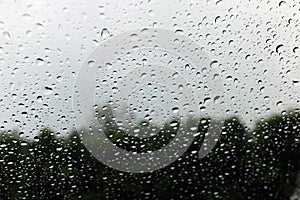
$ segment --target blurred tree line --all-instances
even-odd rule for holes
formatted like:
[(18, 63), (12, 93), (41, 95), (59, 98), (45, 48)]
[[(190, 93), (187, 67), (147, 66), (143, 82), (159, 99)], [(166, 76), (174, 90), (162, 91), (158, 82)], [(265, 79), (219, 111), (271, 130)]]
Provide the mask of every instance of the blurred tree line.
[[(25, 140), (20, 137), (18, 131), (2, 132), (0, 143), (0, 199), (136, 199), (270, 199), (288, 199), (291, 194), (297, 186), (297, 177), (300, 167), (300, 145), (299, 140), (300, 124), (300, 114), (297, 110), (271, 116), (258, 122), (252, 131), (247, 131), (243, 124), (238, 118), (234, 117), (225, 120), (221, 136), (217, 144), (211, 153), (203, 159), (198, 159), (198, 152), (202, 144), (210, 119), (202, 119), (198, 127), (199, 135), (194, 140), (187, 152), (171, 165), (151, 173), (133, 174), (118, 171), (104, 165), (98, 161), (85, 149), (76, 131), (70, 133), (68, 138), (56, 137), (55, 133), (49, 129), (41, 130), (39, 135), (32, 140)], [(138, 140), (127, 135), (112, 124), (106, 128), (106, 134), (111, 141), (126, 150), (139, 152), (157, 149), (166, 144), (174, 137), (175, 131), (167, 125), (155, 136), (145, 139)]]

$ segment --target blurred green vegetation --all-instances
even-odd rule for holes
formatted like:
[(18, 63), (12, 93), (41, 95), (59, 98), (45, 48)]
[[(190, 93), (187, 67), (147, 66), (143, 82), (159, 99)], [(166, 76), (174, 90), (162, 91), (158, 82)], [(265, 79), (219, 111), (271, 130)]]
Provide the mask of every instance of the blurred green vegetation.
[[(243, 124), (238, 118), (234, 117), (225, 120), (221, 136), (217, 144), (211, 153), (203, 159), (198, 159), (198, 152), (202, 144), (210, 119), (202, 119), (198, 127), (199, 135), (195, 138), (193, 143), (185, 154), (172, 164), (164, 168), (151, 173), (137, 174), (124, 173), (110, 168), (97, 161), (83, 146), (79, 137), (75, 131), (69, 134), (68, 138), (60, 138), (55, 136), (55, 132), (49, 129), (41, 130), (39, 135), (32, 140), (25, 140), (20, 137), (18, 132), (14, 131), (3, 132), (0, 137), (0, 199), (136, 199), (270, 199), (288, 199), (297, 186), (297, 175), (300, 169), (300, 145), (299, 140), (300, 124), (300, 113), (296, 110), (275, 115), (258, 122), (252, 131), (247, 131)], [(105, 133), (112, 142), (126, 150), (141, 152), (158, 149), (169, 142), (176, 135), (176, 128), (167, 125), (155, 136), (142, 139), (127, 135), (114, 124), (110, 124), (106, 129)]]

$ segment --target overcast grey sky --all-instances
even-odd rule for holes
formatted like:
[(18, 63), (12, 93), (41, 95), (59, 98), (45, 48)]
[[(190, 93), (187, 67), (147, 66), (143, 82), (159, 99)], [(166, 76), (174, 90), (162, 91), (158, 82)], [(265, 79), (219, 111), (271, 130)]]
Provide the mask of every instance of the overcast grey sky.
[(299, 64), (299, 37), (300, 25), (299, 2), (293, 0), (284, 2), (278, 1), (262, 1), (201, 0), (187, 1), (183, 0), (165, 1), (154, 0), (144, 1), (103, 0), (99, 1), (67, 0), (35, 0), (21, 1), (1, 0), (0, 5), (0, 102), (0, 117), (1, 129), (9, 129), (18, 127), (28, 134), (36, 132), (43, 126), (48, 126), (61, 133), (66, 132), (72, 127), (74, 122), (70, 121), (72, 113), (72, 102), (73, 88), (80, 68), (92, 51), (111, 37), (127, 31), (152, 27), (174, 31), (182, 30), (184, 35), (198, 43), (208, 54), (211, 59), (217, 61), (226, 93), (226, 106), (228, 115), (237, 114), (249, 127), (253, 124), (252, 120), (278, 112), (290, 107), (299, 107), (299, 77), (300, 73)]

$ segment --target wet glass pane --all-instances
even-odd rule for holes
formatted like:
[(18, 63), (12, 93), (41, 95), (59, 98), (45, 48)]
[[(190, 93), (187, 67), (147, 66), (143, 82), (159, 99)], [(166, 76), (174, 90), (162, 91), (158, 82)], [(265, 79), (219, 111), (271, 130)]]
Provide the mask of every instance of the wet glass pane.
[(300, 142), (299, 77), (300, 53), (299, 46), (300, 4), (297, 0), (275, 1), (178, 0), (119, 1), (115, 0), (90, 1), (5, 0), (0, 3), (0, 199), (232, 199), (300, 199)]

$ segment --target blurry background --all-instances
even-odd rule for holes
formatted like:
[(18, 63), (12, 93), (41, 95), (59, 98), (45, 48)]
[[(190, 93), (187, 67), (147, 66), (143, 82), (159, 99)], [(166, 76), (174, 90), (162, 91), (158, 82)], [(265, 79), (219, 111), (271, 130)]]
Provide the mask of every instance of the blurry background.
[[(289, 199), (299, 189), (300, 151), (300, 119), (299, 108), (299, 51), (299, 2), (295, 0), (279, 1), (184, 0), (164, 1), (155, 0), (141, 1), (102, 0), (98, 1), (66, 1), (58, 0), (20, 1), (1, 0), (0, 5), (0, 174), (0, 199), (209, 199)], [(118, 171), (104, 165), (93, 157), (84, 147), (74, 127), (72, 100), (74, 85), (81, 67), (91, 53), (105, 41), (109, 41), (112, 37), (131, 30), (153, 28), (166, 29), (189, 38), (198, 43), (211, 59), (218, 70), (226, 93), (225, 113), (218, 113), (226, 116), (220, 139), (209, 155), (203, 159), (198, 159), (198, 152), (201, 146), (210, 121), (218, 116), (203, 117), (197, 127), (196, 137), (186, 153), (169, 166), (151, 173), (133, 174)], [(166, 125), (154, 136), (140, 139), (124, 132), (110, 117), (105, 126), (105, 134), (114, 145), (131, 152), (140, 152), (154, 151), (167, 144), (176, 134), (173, 127)], [(111, 113), (111, 108), (107, 105), (106, 113)], [(30, 140), (20, 138), (29, 136)], [(153, 121), (160, 121), (159, 117)], [(67, 136), (63, 138), (55, 136)]]
[(207, 53), (211, 59), (216, 61), (226, 93), (226, 115), (237, 115), (245, 122), (248, 127), (252, 127), (255, 121), (260, 118), (289, 108), (293, 108), (299, 105), (299, 23), (299, 1), (231, 1), (227, 0), (175, 1), (160, 1), (156, 0), (142, 1), (112, 1), (108, 0), (96, 1), (18, 1), (2, 0), (0, 4), (0, 30), (1, 34), (0, 47), (0, 112), (1, 130), (13, 129), (17, 127), (28, 135), (34, 134), (43, 127), (51, 127), (59, 133), (65, 133), (73, 127), (72, 114), (72, 99), (74, 84), (80, 68), (92, 51), (104, 41), (125, 31), (150, 27), (167, 29), (175, 32), (179, 31), (185, 36), (197, 42)]

